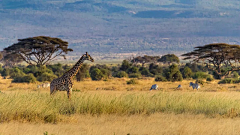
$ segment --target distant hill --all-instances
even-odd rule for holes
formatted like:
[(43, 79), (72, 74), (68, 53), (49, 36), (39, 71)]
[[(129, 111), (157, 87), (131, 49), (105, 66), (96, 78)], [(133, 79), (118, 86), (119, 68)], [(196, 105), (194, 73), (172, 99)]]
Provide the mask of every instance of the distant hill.
[(191, 50), (196, 46), (202, 45), (215, 42), (223, 42), (233, 44), (240, 44), (240, 30), (239, 25), (240, 15), (240, 1), (236, 0), (211, 0), (155, 0), (65, 0), (33, 0), (29, 1), (23, 0), (0, 0), (0, 15), (1, 19), (0, 24), (0, 50), (16, 42), (18, 38), (23, 38), (43, 35), (62, 38), (70, 43), (70, 47), (76, 50), (70, 55), (78, 55), (85, 51), (89, 51), (99, 55), (114, 54), (122, 53), (135, 54), (161, 55), (168, 53), (173, 53), (180, 54)]

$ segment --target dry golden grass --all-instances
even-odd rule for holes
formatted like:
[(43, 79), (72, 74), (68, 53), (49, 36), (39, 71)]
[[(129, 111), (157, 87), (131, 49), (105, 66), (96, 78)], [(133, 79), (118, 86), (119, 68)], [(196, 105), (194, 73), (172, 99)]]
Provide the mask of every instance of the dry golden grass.
[(53, 134), (56, 135), (128, 135), (126, 134), (135, 135), (238, 135), (240, 132), (240, 118), (231, 119), (207, 118), (202, 115), (196, 115), (182, 114), (178, 115), (172, 114), (154, 114), (149, 116), (141, 115), (126, 116), (104, 115), (99, 117), (86, 115), (76, 116), (72, 116), (75, 122), (69, 123), (52, 124), (32, 123), (22, 123), (16, 122), (4, 123), (0, 124), (0, 134), (7, 135), (9, 134), (14, 135), (42, 135), (47, 131), (49, 135)]
[[(11, 134), (43, 134), (47, 131), (49, 135), (52, 134), (56, 135), (69, 134), (110, 134), (114, 135), (123, 134), (150, 134), (148, 135), (157, 134), (204, 134), (225, 134), (232, 135), (240, 133), (240, 103), (240, 85), (236, 84), (217, 84), (217, 81), (206, 83), (202, 86), (199, 91), (193, 90), (189, 86), (189, 82), (195, 80), (185, 80), (182, 82), (155, 82), (153, 78), (145, 78), (138, 80), (139, 84), (131, 85), (126, 85), (127, 78), (120, 79), (114, 78), (107, 81), (92, 81), (88, 80), (81, 82), (75, 82), (73, 96), (72, 104), (68, 104), (66, 92), (58, 92), (52, 99), (49, 95), (49, 88), (36, 89), (38, 84), (21, 84), (13, 83), (8, 79), (0, 79), (0, 91), (5, 94), (0, 96), (0, 111), (6, 114), (0, 114), (1, 122), (0, 127), (0, 135)], [(46, 120), (42, 120), (48, 116), (56, 116), (57, 118), (57, 124), (45, 124)], [(72, 107), (77, 110), (72, 113), (67, 112), (67, 116), (59, 111), (62, 107), (68, 109)], [(150, 86), (155, 83), (159, 85), (159, 91), (149, 91)], [(80, 111), (85, 104), (90, 105), (88, 111)], [(176, 89), (180, 83), (183, 89)], [(131, 109), (137, 113), (131, 114)], [(123, 105), (129, 108), (124, 110)], [(113, 112), (119, 109), (119, 113)], [(20, 112), (22, 115), (15, 114)], [(90, 101), (90, 104), (85, 101)], [(48, 109), (52, 107), (52, 110)], [(99, 108), (96, 110), (93, 108)]]

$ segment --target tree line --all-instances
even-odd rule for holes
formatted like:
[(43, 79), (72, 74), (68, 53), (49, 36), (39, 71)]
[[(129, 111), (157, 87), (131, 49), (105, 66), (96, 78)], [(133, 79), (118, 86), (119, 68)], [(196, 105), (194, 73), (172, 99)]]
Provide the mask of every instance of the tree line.
[[(90, 78), (93, 80), (106, 80), (112, 77), (119, 77), (140, 78), (144, 76), (147, 77), (155, 77), (155, 81), (180, 81), (184, 78), (190, 78), (199, 79), (203, 78), (208, 80), (228, 78), (232, 76), (237, 76), (240, 69), (239, 65), (240, 57), (239, 53), (240, 49), (240, 45), (232, 45), (224, 43), (214, 43), (196, 47), (193, 51), (180, 55), (190, 62), (183, 65), (179, 64), (180, 60), (175, 54), (168, 54), (161, 57), (157, 56), (149, 56), (145, 55), (143, 56), (133, 57), (123, 61), (121, 65), (117, 66), (95, 65), (90, 67), (89, 65), (84, 64), (81, 68), (76, 77), (77, 82), (86, 78)], [(0, 70), (2, 76), (6, 77), (8, 76), (13, 79), (13, 82), (25, 82), (48, 81), (60, 76), (71, 67), (67, 65), (58, 64), (50, 65), (48, 64), (57, 57), (67, 58), (64, 56), (69, 52), (74, 51), (70, 48), (68, 48), (68, 42), (61, 40), (62, 39), (43, 36), (39, 36), (37, 37), (33, 37), (22, 39), (18, 39), (18, 43), (12, 45), (3, 49), (1, 53), (1, 61), (3, 65)], [(17, 66), (17, 64), (25, 61), (29, 66)], [(159, 65), (159, 63), (166, 64), (163, 66)], [(235, 80), (234, 82), (239, 82)]]

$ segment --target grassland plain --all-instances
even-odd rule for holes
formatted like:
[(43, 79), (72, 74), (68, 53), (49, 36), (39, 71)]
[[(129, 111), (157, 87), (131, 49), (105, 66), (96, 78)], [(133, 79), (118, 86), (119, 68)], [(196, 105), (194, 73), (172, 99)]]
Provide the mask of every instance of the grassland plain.
[[(94, 81), (88, 80), (81, 82), (75, 82), (73, 97), (71, 101), (67, 100), (66, 92), (58, 92), (52, 98), (49, 94), (49, 88), (43, 89), (36, 89), (37, 84), (19, 84), (13, 83), (8, 79), (2, 79), (0, 85), (1, 89), (0, 100), (0, 134), (41, 134), (45, 133), (54, 134), (147, 134), (239, 134), (240, 115), (240, 86), (236, 84), (220, 85), (216, 81), (204, 84), (199, 91), (193, 90), (189, 86), (189, 82), (194, 80), (185, 80), (182, 82), (154, 82), (153, 78), (145, 78), (138, 80), (139, 84), (131, 85), (126, 85), (127, 78), (121, 79), (114, 78), (107, 81)], [(154, 83), (157, 83), (160, 88), (158, 91), (149, 91), (150, 86)], [(179, 84), (183, 85), (182, 89), (175, 89)]]

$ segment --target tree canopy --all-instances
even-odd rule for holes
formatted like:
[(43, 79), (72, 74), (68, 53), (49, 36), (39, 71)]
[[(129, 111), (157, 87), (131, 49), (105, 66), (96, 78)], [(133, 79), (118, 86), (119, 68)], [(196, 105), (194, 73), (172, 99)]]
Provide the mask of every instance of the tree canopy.
[(143, 57), (139, 56), (135, 58), (134, 58), (130, 61), (133, 63), (140, 63), (144, 66), (145, 63), (156, 63), (157, 61), (160, 57), (158, 56), (152, 56), (144, 55)]
[(45, 36), (39, 36), (35, 37), (31, 37), (23, 39), (18, 39), (18, 43), (16, 43), (6, 48), (4, 48), (4, 50), (7, 54), (8, 55), (14, 56), (19, 58), (31, 65), (44, 65), (48, 62), (51, 61), (58, 56), (62, 56), (65, 60), (65, 55), (63, 54), (67, 54), (70, 51), (74, 51), (70, 48), (68, 48), (68, 42), (62, 40), (58, 38), (54, 38)]
[[(205, 63), (208, 68), (209, 69), (215, 71), (219, 77), (219, 78), (223, 78), (227, 75), (229, 75), (232, 71), (236, 71), (240, 70), (240, 68), (235, 65), (240, 62), (240, 46), (238, 45), (231, 45), (224, 43), (215, 43), (213, 44), (209, 44), (202, 46), (195, 47), (195, 50), (191, 52), (184, 54), (181, 56), (185, 56), (184, 60), (192, 60), (195, 62), (201, 62)], [(223, 69), (223, 68), (225, 68), (224, 72)]]
[(159, 60), (158, 58), (158, 62), (162, 62), (165, 63), (169, 62), (170, 63), (174, 62), (179, 63), (180, 61), (178, 57), (174, 54), (169, 54), (162, 56)]

